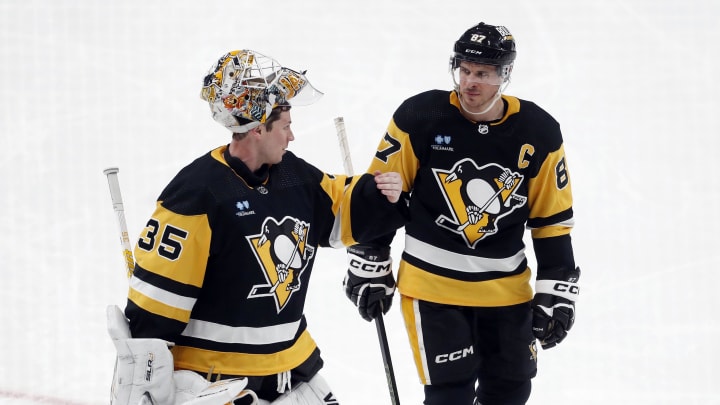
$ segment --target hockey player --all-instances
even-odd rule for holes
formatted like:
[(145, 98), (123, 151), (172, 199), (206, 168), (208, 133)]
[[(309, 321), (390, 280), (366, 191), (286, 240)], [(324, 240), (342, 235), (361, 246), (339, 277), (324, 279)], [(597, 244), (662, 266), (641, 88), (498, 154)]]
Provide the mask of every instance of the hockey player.
[(214, 149), (183, 168), (160, 194), (154, 211), (137, 242), (134, 252), (136, 262), (124, 315), (129, 319), (129, 330), (117, 332), (123, 322), (114, 320), (115, 332), (111, 331), (119, 352), (114, 388), (114, 403), (136, 403), (139, 394), (156, 405), (171, 404), (181, 396), (179, 384), (197, 391), (193, 375), (212, 380), (240, 381), (239, 389), (252, 390), (263, 404), (338, 404), (337, 400), (318, 372), (324, 364), (319, 350), (307, 329), (304, 305), (318, 246), (342, 247), (373, 239), (397, 227), (402, 219), (396, 206), (402, 189), (399, 173), (376, 173), (350, 177), (324, 173), (286, 149), (294, 137), (291, 127), (291, 106), (311, 103), (321, 95), (308, 81), (305, 74), (279, 65), (275, 60), (249, 49), (225, 53), (205, 75), (201, 96), (208, 102), (214, 119), (233, 132), (230, 143)]
[[(536, 337), (545, 350), (559, 344), (573, 326), (580, 271), (575, 265), (570, 233), (573, 222), (571, 186), (559, 123), (534, 103), (503, 94), (510, 80), (516, 53), (514, 38), (505, 27), (480, 23), (464, 32), (455, 44), (450, 62), (454, 91), (430, 90), (405, 100), (394, 113), (369, 169), (370, 174), (376, 170), (400, 172), (409, 196), (410, 221), (405, 225), (405, 244), (398, 272), (401, 308), (419, 376), (425, 392), (425, 404), (523, 404), (528, 400), (537, 363)], [(346, 293), (368, 321), (389, 310), (395, 286), (392, 271), (380, 276), (358, 271), (358, 263), (373, 262), (380, 267), (389, 268), (389, 238), (349, 248), (350, 267), (345, 280)], [(530, 228), (537, 265), (535, 291), (531, 288), (531, 270), (524, 252), (523, 235), (525, 227)]]

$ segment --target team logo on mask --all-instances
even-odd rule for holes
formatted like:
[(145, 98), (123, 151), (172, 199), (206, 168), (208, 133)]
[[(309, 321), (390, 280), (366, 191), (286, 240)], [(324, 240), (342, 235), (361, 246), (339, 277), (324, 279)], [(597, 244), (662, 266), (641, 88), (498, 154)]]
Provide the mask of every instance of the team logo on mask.
[(527, 197), (517, 195), (516, 192), (523, 180), (523, 175), (493, 163), (478, 167), (472, 159), (463, 159), (455, 164), (451, 170), (433, 169), (436, 180), (444, 195), (452, 216), (441, 215), (435, 220), (438, 226), (463, 236), (468, 246), (472, 248), (476, 242), (487, 236), (497, 232), (497, 221), (526, 203)]
[(293, 293), (301, 288), (301, 276), (310, 260), (314, 255), (315, 248), (306, 244), (310, 225), (295, 218), (285, 217), (279, 223), (273, 218), (266, 218), (258, 234), (246, 237), (249, 242), (264, 273), (266, 283), (254, 285), (248, 298), (271, 297), (275, 299), (278, 313), (284, 308)]

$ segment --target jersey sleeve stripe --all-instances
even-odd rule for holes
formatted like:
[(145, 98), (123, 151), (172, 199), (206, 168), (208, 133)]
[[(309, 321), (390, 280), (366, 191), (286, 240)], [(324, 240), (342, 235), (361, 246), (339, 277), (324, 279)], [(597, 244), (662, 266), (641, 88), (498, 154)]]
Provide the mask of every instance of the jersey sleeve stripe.
[(139, 279), (139, 278), (133, 276), (130, 280), (130, 288), (147, 297), (173, 307), (187, 311), (190, 311), (193, 307), (196, 301), (196, 299), (175, 294), (156, 287)]
[(180, 309), (166, 305), (160, 302), (144, 296), (135, 290), (131, 289), (128, 294), (128, 299), (140, 307), (151, 313), (184, 323), (188, 321), (190, 315), (190, 311), (184, 311)]

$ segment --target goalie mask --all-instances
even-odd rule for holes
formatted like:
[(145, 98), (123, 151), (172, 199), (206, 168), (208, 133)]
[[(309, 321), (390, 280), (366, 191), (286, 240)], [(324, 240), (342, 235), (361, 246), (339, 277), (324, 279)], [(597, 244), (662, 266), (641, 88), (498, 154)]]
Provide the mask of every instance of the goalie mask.
[(234, 133), (244, 133), (264, 123), (275, 107), (286, 105), (309, 105), (323, 95), (311, 85), (303, 73), (281, 66), (276, 60), (251, 50), (236, 50), (223, 55), (210, 69), (205, 77), (200, 97), (209, 103), (213, 118)]
[(500, 85), (509, 80), (510, 75), (516, 55), (515, 42), (509, 30), (503, 26), (493, 26), (481, 22), (477, 25), (469, 29), (455, 42), (453, 55), (450, 59), (450, 69), (453, 74), (453, 78), (457, 85), (456, 73), (462, 61), (480, 64), (497, 66), (497, 73), (496, 77), (488, 79), (488, 84)]

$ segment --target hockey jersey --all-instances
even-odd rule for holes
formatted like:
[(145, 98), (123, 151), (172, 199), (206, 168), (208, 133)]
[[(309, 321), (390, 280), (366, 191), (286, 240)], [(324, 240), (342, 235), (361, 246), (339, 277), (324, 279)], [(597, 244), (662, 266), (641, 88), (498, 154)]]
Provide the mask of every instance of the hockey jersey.
[(531, 231), (539, 272), (559, 266), (575, 269), (569, 233), (573, 224), (571, 185), (559, 123), (534, 103), (503, 95), (505, 115), (495, 122), (474, 122), (462, 117), (456, 92), (431, 90), (409, 98), (396, 110), (368, 170), (395, 171), (402, 173), (405, 191), (412, 193), (409, 201), (410, 221), (405, 227), (405, 246), (399, 267), (398, 288), (403, 295), (438, 303), (469, 306), (504, 306), (527, 302), (532, 298), (531, 277), (522, 236), (527, 226)]
[(303, 308), (318, 247), (351, 245), (387, 232), (403, 220), (395, 206), (376, 190), (373, 178), (370, 174), (352, 177), (326, 174), (288, 151), (279, 164), (264, 167), (254, 174), (238, 159), (230, 156), (225, 145), (199, 158), (180, 171), (159, 196), (155, 210), (141, 234), (134, 250), (136, 265), (130, 284), (126, 311), (133, 338), (159, 338), (174, 342), (172, 350), (176, 368), (225, 375), (264, 376), (290, 370), (304, 362), (318, 348), (308, 331)]

